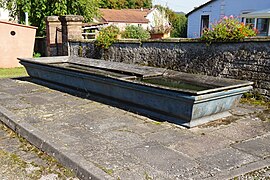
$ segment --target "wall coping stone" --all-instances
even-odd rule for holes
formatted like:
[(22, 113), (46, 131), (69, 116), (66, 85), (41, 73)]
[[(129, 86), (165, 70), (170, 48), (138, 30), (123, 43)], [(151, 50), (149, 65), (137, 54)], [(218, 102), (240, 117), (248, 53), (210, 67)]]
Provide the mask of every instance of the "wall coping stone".
[(84, 20), (83, 16), (77, 15), (66, 15), (64, 16), (60, 16), (59, 19), (61, 22), (82, 22)]
[(60, 16), (47, 16), (46, 19), (47, 22), (60, 22), (59, 17)]
[[(146, 40), (132, 39), (120, 39), (115, 41), (115, 43), (131, 44), (150, 43), (206, 43), (206, 42), (201, 40), (198, 38), (167, 38), (165, 39), (150, 39)], [(242, 41), (228, 42), (212, 42), (212, 44), (217, 44), (226, 43), (226, 44), (230, 43), (234, 43), (253, 42), (270, 42), (270, 37), (254, 37), (250, 38), (247, 38)], [(91, 39), (73, 39), (69, 41), (72, 42), (84, 42), (82, 43), (89, 42), (94, 42), (97, 40)]]

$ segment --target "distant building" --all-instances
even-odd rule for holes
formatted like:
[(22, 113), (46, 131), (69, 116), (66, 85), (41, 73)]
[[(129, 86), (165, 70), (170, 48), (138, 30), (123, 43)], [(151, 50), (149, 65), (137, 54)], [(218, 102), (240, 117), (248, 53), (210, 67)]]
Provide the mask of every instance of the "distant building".
[(106, 23), (109, 25), (113, 25), (117, 26), (120, 30), (120, 31), (124, 31), (127, 26), (132, 25), (144, 27), (142, 28), (146, 30), (149, 29), (149, 30), (153, 28), (161, 25), (165, 27), (170, 26), (168, 19), (162, 11), (161, 13), (158, 9), (154, 8), (152, 9), (123, 9), (119, 10), (113, 9), (100, 9), (101, 14), (101, 18), (96, 18), (95, 17), (94, 22), (99, 23)]
[(106, 23), (109, 25), (114, 25), (118, 27), (121, 31), (126, 29), (124, 28), (129, 25), (141, 26), (145, 29), (147, 29), (150, 21), (149, 20), (149, 13), (151, 17), (151, 15), (152, 9), (124, 9), (120, 10), (112, 9), (100, 9), (101, 16), (99, 19), (95, 19), (95, 22), (99, 22)]
[(247, 24), (251, 24), (259, 30), (259, 36), (270, 36), (270, 0), (210, 0), (210, 1), (196, 8), (187, 14), (188, 20), (188, 30), (187, 34), (188, 38), (196, 38), (200, 37), (203, 29), (211, 27), (211, 23), (216, 23), (219, 19), (225, 16), (229, 16), (233, 15), (234, 17), (238, 17), (241, 21)]
[(2, 8), (0, 8), (0, 21), (8, 21), (12, 18), (9, 16), (9, 11)]

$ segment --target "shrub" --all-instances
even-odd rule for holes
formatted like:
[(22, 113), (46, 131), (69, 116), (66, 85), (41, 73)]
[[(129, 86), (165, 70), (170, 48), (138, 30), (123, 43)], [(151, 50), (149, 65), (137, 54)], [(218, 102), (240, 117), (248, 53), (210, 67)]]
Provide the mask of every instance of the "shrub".
[(132, 25), (128, 26), (127, 26), (125, 30), (122, 34), (123, 39), (124, 38), (139, 39), (149, 39), (150, 37), (150, 33), (146, 30), (145, 30), (141, 27), (136, 26)]
[(120, 32), (118, 27), (114, 26), (115, 25), (112, 25), (108, 26), (104, 28), (100, 31), (96, 41), (96, 45), (101, 47), (107, 49), (114, 43), (117, 38), (117, 36), (119, 33)]
[(240, 21), (232, 16), (231, 15), (228, 19), (226, 16), (217, 23), (212, 25), (213, 26), (209, 29), (204, 29), (203, 32), (201, 39), (208, 42), (225, 42), (238, 41), (242, 40), (247, 37), (249, 37), (256, 36), (257, 32), (257, 30), (253, 28), (250, 28), (252, 27), (244, 24), (245, 23), (238, 22)]
[(41, 57), (41, 54), (37, 52), (34, 52), (33, 55), (34, 58), (38, 58)]

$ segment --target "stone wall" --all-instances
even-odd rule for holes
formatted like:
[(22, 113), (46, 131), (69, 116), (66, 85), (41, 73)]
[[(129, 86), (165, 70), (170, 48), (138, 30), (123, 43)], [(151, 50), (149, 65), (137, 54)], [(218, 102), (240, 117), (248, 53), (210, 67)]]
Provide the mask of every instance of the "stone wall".
[(128, 41), (118, 42), (112, 45), (107, 51), (96, 47), (92, 41), (70, 42), (70, 54), (76, 56), (80, 56), (128, 63), (132, 63), (166, 68), (189, 73), (205, 74), (207, 75), (238, 79), (254, 81), (255, 90), (264, 95), (269, 99), (270, 97), (270, 39), (250, 39), (240, 43), (215, 43), (210, 45), (196, 40), (185, 40), (182, 42), (177, 39), (174, 40), (148, 41), (141, 42), (137, 41)]

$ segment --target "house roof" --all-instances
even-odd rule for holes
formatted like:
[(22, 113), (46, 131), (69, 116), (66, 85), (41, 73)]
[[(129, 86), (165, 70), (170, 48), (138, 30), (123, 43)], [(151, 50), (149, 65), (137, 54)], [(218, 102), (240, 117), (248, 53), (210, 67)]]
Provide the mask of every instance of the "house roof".
[(270, 9), (263, 9), (265, 10), (261, 10), (248, 13), (242, 14), (241, 17), (252, 18), (270, 18)]
[(104, 22), (115, 22), (134, 23), (147, 23), (150, 21), (145, 17), (154, 9), (124, 9), (120, 10), (112, 9), (100, 9), (101, 15), (102, 18)]
[(200, 9), (206, 6), (215, 1), (217, 0), (209, 0), (209, 1), (203, 4), (198, 7), (194, 8), (193, 10), (186, 14), (186, 18), (187, 17), (194, 12), (195, 12)]

